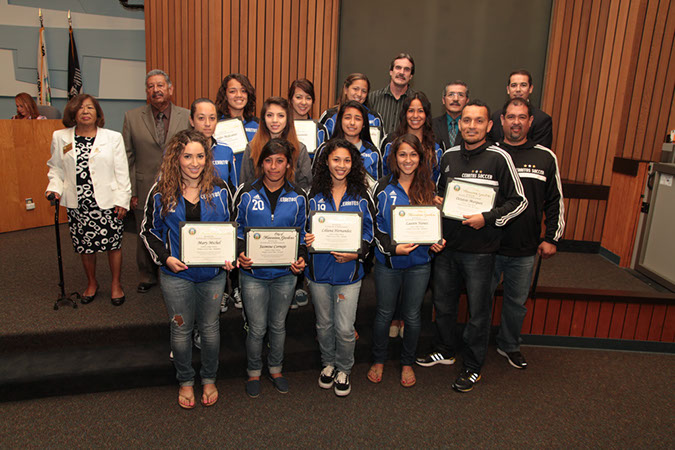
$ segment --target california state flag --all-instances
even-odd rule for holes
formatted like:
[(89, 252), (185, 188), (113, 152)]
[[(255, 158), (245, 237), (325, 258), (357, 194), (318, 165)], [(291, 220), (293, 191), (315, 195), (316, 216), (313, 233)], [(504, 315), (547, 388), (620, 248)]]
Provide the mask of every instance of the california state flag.
[(43, 105), (51, 105), (51, 96), (48, 66), (47, 60), (46, 43), (44, 37), (44, 26), (41, 25), (39, 33), (37, 70), (38, 74), (37, 84), (38, 92), (38, 104)]

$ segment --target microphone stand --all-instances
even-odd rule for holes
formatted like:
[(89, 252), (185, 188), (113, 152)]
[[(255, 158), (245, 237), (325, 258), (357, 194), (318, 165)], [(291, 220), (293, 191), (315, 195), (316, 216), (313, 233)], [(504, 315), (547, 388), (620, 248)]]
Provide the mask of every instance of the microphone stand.
[(60, 290), (60, 294), (53, 306), (54, 310), (59, 310), (59, 303), (64, 302), (70, 302), (73, 308), (77, 308), (77, 300), (81, 299), (79, 292), (74, 292), (69, 295), (66, 295), (64, 285), (65, 287), (62, 259), (59, 225), (59, 209), (60, 203), (59, 199), (55, 198), (53, 193), (48, 196), (48, 200), (50, 200), (55, 207), (55, 228), (57, 251), (59, 274), (60, 279), (59, 284)]

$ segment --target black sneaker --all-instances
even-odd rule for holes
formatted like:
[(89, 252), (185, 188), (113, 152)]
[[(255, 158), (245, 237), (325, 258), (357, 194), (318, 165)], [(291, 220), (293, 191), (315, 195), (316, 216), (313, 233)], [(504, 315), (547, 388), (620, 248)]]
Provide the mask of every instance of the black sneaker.
[(318, 382), (319, 386), (324, 389), (330, 389), (333, 385), (336, 374), (336, 371), (334, 367), (329, 365), (322, 369)]
[(349, 375), (345, 373), (340, 371), (336, 375), (334, 383), (334, 391), (337, 396), (341, 397), (349, 395), (351, 391), (351, 387), (350, 382)]
[(479, 373), (472, 372), (468, 369), (464, 369), (455, 381), (452, 386), (452, 388), (459, 392), (468, 392), (472, 390), (475, 383), (479, 381), (481, 377)]
[(416, 358), (416, 364), (425, 367), (430, 367), (436, 365), (436, 364), (451, 365), (455, 363), (455, 357), (447, 357), (439, 352), (435, 351), (430, 353), (423, 357)]
[(497, 347), (497, 352), (501, 355), (507, 358), (510, 365), (517, 369), (527, 369), (527, 362), (523, 356), (520, 351), (506, 352), (498, 348)]

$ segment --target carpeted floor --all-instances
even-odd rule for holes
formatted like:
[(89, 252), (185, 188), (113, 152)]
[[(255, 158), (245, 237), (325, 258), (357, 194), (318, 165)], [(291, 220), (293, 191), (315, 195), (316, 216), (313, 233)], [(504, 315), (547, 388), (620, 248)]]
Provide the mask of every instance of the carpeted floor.
[(318, 370), (287, 373), (292, 388), (287, 396), (277, 393), (266, 379), (259, 399), (250, 399), (244, 394), (243, 378), (230, 378), (218, 381), (220, 400), (214, 407), (183, 411), (176, 404), (177, 387), (171, 386), (52, 398), (2, 404), (0, 411), (0, 448), (131, 448), (242, 447), (349, 448), (434, 448), (445, 447), (508, 448), (675, 448), (675, 415), (673, 408), (675, 393), (675, 355), (537, 347), (525, 347), (524, 351), (531, 367), (524, 371), (514, 370), (491, 348), (482, 379), (471, 393), (458, 394), (449, 387), (459, 369), (457, 365), (415, 369), (418, 381), (414, 388), (404, 389), (398, 383), (398, 367), (392, 362), (385, 366), (384, 381), (375, 386), (364, 378), (369, 365), (357, 364), (352, 375), (352, 394), (344, 399), (317, 387)]

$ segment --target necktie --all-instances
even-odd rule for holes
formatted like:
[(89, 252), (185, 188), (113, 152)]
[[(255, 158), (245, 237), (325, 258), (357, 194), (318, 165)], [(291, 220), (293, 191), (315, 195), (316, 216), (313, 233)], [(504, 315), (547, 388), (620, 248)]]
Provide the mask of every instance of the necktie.
[(164, 118), (164, 114), (160, 111), (157, 115), (156, 126), (156, 134), (159, 145), (163, 145), (165, 140), (165, 128), (163, 118)]
[(452, 121), (448, 127), (449, 137), (450, 146), (453, 146), (454, 144), (457, 133), (457, 126), (456, 122)]

